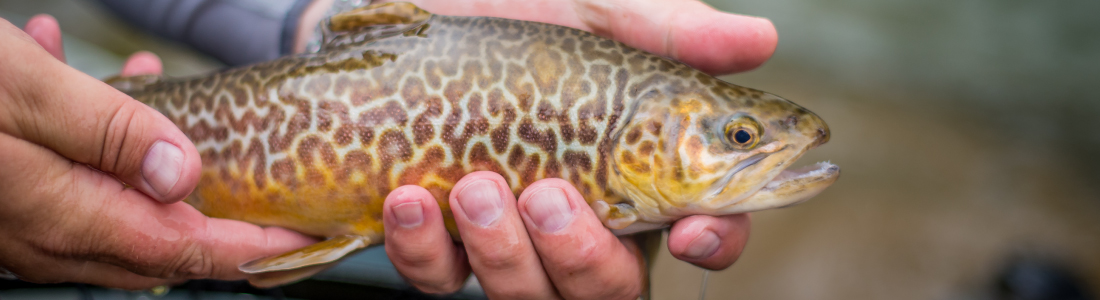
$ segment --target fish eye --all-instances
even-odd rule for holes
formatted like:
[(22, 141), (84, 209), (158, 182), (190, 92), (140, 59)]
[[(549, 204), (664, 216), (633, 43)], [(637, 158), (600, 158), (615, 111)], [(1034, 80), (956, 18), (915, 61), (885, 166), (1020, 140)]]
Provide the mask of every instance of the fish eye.
[(759, 126), (755, 121), (747, 117), (741, 117), (733, 120), (728, 124), (727, 124), (725, 132), (726, 140), (734, 147), (742, 149), (749, 149), (755, 146), (759, 140)]
[(747, 144), (752, 138), (752, 136), (747, 130), (743, 129), (738, 129), (735, 133), (733, 139), (734, 142), (738, 144)]

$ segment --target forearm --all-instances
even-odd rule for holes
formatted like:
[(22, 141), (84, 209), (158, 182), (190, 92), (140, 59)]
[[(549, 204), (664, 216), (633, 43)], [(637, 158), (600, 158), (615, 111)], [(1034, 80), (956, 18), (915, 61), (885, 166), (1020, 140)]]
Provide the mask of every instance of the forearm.
[(240, 65), (274, 59), (281, 56), (302, 51), (305, 39), (312, 35), (312, 31), (333, 0), (164, 0), (160, 1), (138, 0), (98, 0), (124, 20), (158, 35), (187, 44), (230, 65)]

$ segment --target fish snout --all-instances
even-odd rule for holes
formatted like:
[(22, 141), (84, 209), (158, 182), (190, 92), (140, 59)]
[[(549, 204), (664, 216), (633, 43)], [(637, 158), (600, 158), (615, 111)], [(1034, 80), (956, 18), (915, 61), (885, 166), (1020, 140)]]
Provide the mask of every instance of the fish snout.
[(801, 121), (795, 121), (801, 125), (797, 127), (806, 136), (812, 138), (813, 140), (809, 145), (807, 149), (811, 149), (826, 143), (830, 140), (831, 135), (829, 127), (820, 117), (813, 113), (807, 111), (800, 116), (792, 116), (790, 119), (796, 120), (801, 119)]
[(814, 148), (823, 144), (827, 143), (830, 139), (830, 133), (828, 127), (821, 127), (817, 129), (817, 136), (815, 140), (811, 145), (810, 148)]

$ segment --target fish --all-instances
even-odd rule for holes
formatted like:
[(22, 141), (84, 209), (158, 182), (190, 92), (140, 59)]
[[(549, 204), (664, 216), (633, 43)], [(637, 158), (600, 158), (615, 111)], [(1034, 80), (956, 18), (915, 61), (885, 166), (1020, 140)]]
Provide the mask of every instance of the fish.
[(319, 50), (184, 79), (150, 75), (110, 78), (106, 82), (165, 115), (195, 144), (202, 158), (200, 182), (185, 201), (209, 217), (240, 220), (263, 226), (277, 226), (328, 239), (301, 249), (245, 263), (239, 267), (256, 286), (274, 286), (306, 278), (359, 249), (383, 243), (382, 205), (387, 194), (399, 186), (414, 185), (426, 188), (439, 202), (449, 234), (459, 240), (447, 198), (454, 184), (468, 172), (489, 171), (501, 174), (515, 194), (542, 178), (562, 178), (575, 186), (607, 228), (620, 235), (664, 228), (674, 221), (690, 215), (727, 215), (788, 206), (815, 197), (839, 178), (839, 166), (826, 162), (791, 168), (805, 152), (829, 141), (830, 129), (818, 115), (780, 96), (726, 82), (685, 65), (584, 31), (556, 25), (499, 18), (435, 15), (409, 3), (384, 3), (338, 13), (322, 22), (323, 44)]

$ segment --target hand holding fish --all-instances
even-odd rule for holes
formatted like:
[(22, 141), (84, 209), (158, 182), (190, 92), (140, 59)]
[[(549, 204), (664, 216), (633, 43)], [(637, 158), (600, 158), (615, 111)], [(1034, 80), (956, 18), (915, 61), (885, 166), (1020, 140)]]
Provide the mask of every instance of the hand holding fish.
[[(311, 244), (315, 240), (285, 229), (265, 228), (239, 221), (208, 218), (180, 200), (191, 192), (198, 180), (199, 154), (184, 134), (160, 114), (99, 81), (65, 65), (58, 22), (47, 16), (37, 16), (28, 22), (25, 33), (6, 21), (0, 21), (0, 55), (5, 57), (0, 68), (0, 242), (0, 275), (9, 276), (4, 269), (29, 282), (77, 282), (131, 289), (142, 289), (194, 278), (242, 279), (246, 276), (235, 267), (261, 253), (276, 254)], [(121, 73), (133, 75), (160, 71), (159, 60), (148, 54), (139, 54), (131, 59)]]

